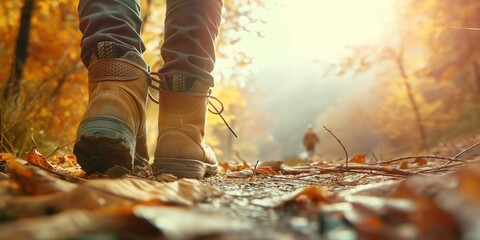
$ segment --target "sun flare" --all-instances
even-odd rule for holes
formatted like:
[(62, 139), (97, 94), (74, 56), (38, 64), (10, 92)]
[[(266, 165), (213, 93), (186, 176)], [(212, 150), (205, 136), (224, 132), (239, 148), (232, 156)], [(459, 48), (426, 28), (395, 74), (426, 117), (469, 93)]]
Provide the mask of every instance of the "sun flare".
[(371, 0), (346, 0), (336, 1), (314, 0), (298, 0), (294, 1), (285, 1), (280, 4), (274, 4), (270, 7), (260, 10), (258, 14), (266, 23), (259, 28), (264, 37), (250, 36), (245, 38), (239, 46), (245, 49), (247, 53), (253, 60), (253, 69), (273, 64), (281, 58), (290, 61), (294, 59), (316, 59), (324, 61), (333, 61), (339, 57), (347, 46), (381, 41), (386, 22), (390, 13), (389, 5), (393, 1)]

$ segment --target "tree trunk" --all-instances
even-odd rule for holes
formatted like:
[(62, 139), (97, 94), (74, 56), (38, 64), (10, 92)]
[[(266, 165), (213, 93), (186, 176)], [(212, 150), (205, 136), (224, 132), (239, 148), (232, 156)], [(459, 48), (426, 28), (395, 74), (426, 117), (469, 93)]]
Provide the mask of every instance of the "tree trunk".
[(32, 13), (34, 8), (35, 0), (24, 0), (24, 5), (22, 8), (21, 13), (20, 24), (16, 44), (15, 54), (14, 59), (12, 71), (10, 76), (7, 80), (3, 94), (3, 98), (6, 99), (10, 97), (16, 98), (19, 94), (20, 90), (20, 86), (23, 76), (24, 69), (24, 65), (28, 55), (28, 41), (29, 39)]
[(403, 48), (402, 51), (399, 55), (396, 60), (397, 66), (400, 72), (406, 89), (410, 104), (411, 104), (416, 120), (416, 124), (421, 138), (422, 144), (422, 149), (427, 150), (429, 149), (428, 146), (425, 127), (424, 127), (418, 107), (418, 105), (414, 97), (411, 85), (410, 86), (409, 78), (405, 70), (403, 60)]
[(480, 96), (480, 69), (479, 64), (477, 60), (474, 60), (473, 62), (473, 66), (475, 77), (475, 78), (477, 85), (478, 96)]

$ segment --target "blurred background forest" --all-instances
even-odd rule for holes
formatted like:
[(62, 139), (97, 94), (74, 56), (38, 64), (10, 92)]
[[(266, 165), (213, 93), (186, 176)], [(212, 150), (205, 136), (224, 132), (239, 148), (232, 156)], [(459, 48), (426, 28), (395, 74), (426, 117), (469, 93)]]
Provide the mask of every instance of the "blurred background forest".
[[(384, 156), (427, 152), (435, 146), (448, 143), (452, 140), (480, 134), (480, 14), (480, 2), (476, 0), (344, 0), (337, 1), (311, 0), (224, 0), (223, 22), (217, 44), (216, 86), (213, 93), (224, 102), (226, 109), (225, 116), (240, 137), (235, 139), (217, 116), (209, 116), (206, 139), (223, 161), (237, 158), (237, 152), (246, 160), (288, 159), (303, 153), (302, 136), (308, 124), (312, 124), (321, 141), (316, 153), (323, 158), (339, 158), (343, 156), (337, 142), (321, 128), (327, 125), (351, 152), (375, 153)], [(12, 152), (21, 158), (33, 144), (32, 135), (44, 153), (75, 139), (76, 129), (87, 102), (87, 73), (79, 58), (81, 34), (78, 29), (77, 8), (78, 0), (5, 0), (0, 2), (0, 64), (1, 152)], [(165, 0), (141, 0), (143, 23), (142, 35), (148, 51), (143, 55), (154, 71), (161, 67), (160, 49), (163, 39)], [(148, 115), (149, 143), (153, 151), (156, 135), (156, 105), (149, 103)]]

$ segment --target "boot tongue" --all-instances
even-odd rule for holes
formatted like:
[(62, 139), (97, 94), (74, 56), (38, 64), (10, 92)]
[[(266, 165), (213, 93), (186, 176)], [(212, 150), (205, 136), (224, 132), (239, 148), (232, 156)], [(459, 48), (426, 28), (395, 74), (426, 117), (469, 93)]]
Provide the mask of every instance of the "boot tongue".
[(191, 92), (193, 85), (193, 79), (188, 79), (185, 74), (174, 74), (169, 79), (168, 77), (166, 81), (167, 83), (168, 89), (173, 92)]
[(93, 53), (90, 62), (91, 63), (100, 59), (113, 58), (120, 58), (128, 60), (137, 64), (146, 69), (148, 68), (146, 63), (143, 59), (140, 54), (135, 51), (126, 48), (121, 46), (114, 42), (104, 41), (106, 42), (99, 42), (93, 49)]
[(116, 43), (112, 42), (99, 42), (96, 46), (94, 52), (95, 55), (97, 59), (112, 58), (118, 58), (124, 55), (128, 50), (117, 45)]

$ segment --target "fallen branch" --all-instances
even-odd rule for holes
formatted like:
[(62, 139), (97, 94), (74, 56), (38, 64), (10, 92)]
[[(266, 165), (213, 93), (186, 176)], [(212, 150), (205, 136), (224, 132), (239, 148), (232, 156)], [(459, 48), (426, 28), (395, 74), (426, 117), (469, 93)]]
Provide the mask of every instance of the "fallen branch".
[(418, 155), (416, 156), (408, 156), (400, 157), (389, 160), (378, 162), (367, 164), (370, 165), (377, 165), (390, 163), (403, 160), (410, 159), (422, 158), (433, 159), (449, 160), (452, 161), (466, 162), (466, 160), (458, 159), (454, 157), (448, 157), (432, 155)]
[(339, 171), (348, 172), (353, 172), (350, 170), (352, 170), (375, 171), (390, 174), (404, 176), (410, 176), (416, 174), (416, 173), (403, 170), (394, 168), (388, 168), (377, 166), (362, 165), (356, 166), (349, 166), (348, 168), (340, 166), (338, 166), (334, 168), (329, 168), (315, 167), (316, 169), (324, 171), (339, 172)]
[(472, 149), (480, 145), (480, 142), (478, 142), (474, 144), (462, 151), (453, 157), (448, 162), (441, 166), (439, 167), (444, 167), (449, 165), (454, 161), (458, 161), (458, 157), (459, 157)]
[(240, 161), (242, 162), (246, 162), (245, 159), (243, 159), (238, 151), (236, 151), (235, 154)]
[(85, 182), (88, 180), (74, 176), (70, 176), (63, 173), (61, 173), (55, 170), (49, 169), (46, 168), (37, 164), (30, 162), (27, 163), (50, 173), (58, 176), (64, 180), (69, 181), (67, 182), (78, 183)]
[(253, 173), (250, 179), (251, 181), (253, 178), (257, 173), (257, 168), (259, 161), (260, 160), (257, 160), (253, 170)]
[[(466, 163), (464, 162), (460, 163), (457, 163), (449, 165), (444, 165), (432, 168), (426, 169), (416, 172), (417, 173), (433, 173), (442, 171), (443, 169), (452, 168), (464, 165)], [(469, 163), (480, 162), (480, 160), (475, 160), (471, 161), (466, 162)]]
[(476, 147), (480, 145), (480, 142), (478, 142), (476, 143), (464, 150), (453, 157), (455, 159), (467, 152)]

